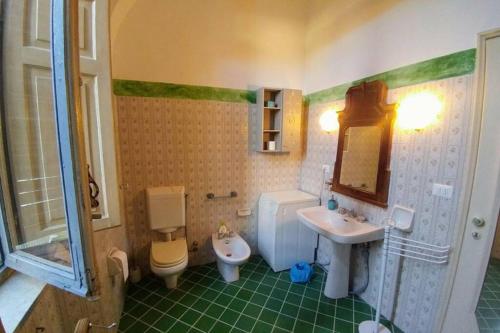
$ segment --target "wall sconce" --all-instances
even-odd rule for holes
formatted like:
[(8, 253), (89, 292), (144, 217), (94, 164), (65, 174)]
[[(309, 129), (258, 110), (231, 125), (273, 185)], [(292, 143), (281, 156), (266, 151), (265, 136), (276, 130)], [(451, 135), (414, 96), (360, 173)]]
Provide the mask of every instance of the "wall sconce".
[(438, 115), (441, 111), (442, 107), (442, 103), (436, 95), (427, 91), (407, 95), (399, 104), (397, 108), (397, 115), (396, 124), (400, 129), (407, 130), (420, 130), (436, 122)]
[(321, 128), (328, 133), (332, 132), (338, 129), (339, 127), (338, 119), (338, 115), (336, 111), (334, 110), (328, 110), (322, 114), (319, 120)]

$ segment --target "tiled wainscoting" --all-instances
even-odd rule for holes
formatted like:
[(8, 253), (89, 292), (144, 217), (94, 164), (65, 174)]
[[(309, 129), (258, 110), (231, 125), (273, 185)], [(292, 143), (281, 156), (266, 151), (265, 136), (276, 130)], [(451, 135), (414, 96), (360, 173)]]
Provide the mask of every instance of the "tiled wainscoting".
[[(389, 207), (397, 204), (415, 209), (416, 213), (413, 232), (408, 236), (414, 239), (440, 245), (447, 245), (453, 242), (460, 204), (471, 114), (473, 75), (465, 75), (388, 90), (388, 103), (396, 103), (407, 94), (422, 91), (432, 91), (443, 101), (443, 109), (436, 124), (421, 131), (402, 131), (395, 128), (392, 145)], [(394, 320), (397, 325), (407, 331), (418, 333), (433, 332), (433, 325), (448, 266), (431, 265), (408, 259), (402, 260), (401, 278), (398, 280), (397, 267), (401, 264), (398, 258), (390, 257), (388, 262), (387, 279), (383, 302), (383, 314), (391, 314), (397, 294), (397, 307)], [(335, 164), (338, 131), (330, 134), (320, 130), (319, 118), (324, 111), (331, 109), (340, 110), (344, 109), (344, 99), (332, 102), (312, 105), (307, 109), (308, 124), (305, 153), (301, 171), (301, 188), (306, 191), (318, 191), (321, 180), (321, 169), (323, 164), (331, 165)], [(376, 303), (381, 259), (381, 242), (373, 242), (370, 248), (370, 284), (361, 297), (372, 305)], [(364, 215), (372, 222), (380, 223), (390, 214), (390, 209), (384, 209), (344, 196), (338, 195), (339, 204)], [(454, 187), (453, 196), (450, 200), (432, 196), (432, 183), (448, 184)], [(329, 253), (329, 242), (321, 241), (319, 256), (321, 262), (330, 260), (325, 255)]]
[[(355, 333), (360, 322), (374, 318), (374, 309), (357, 297), (349, 297), (337, 300), (328, 299), (321, 293), (327, 276), (322, 270), (316, 267), (314, 275), (309, 284), (291, 284), (288, 271), (274, 273), (260, 256), (252, 256), (249, 262), (242, 266), (240, 280), (229, 284), (222, 280), (215, 264), (191, 267), (182, 276), (178, 289), (169, 290), (165, 288), (163, 281), (151, 276), (147, 277), (138, 284), (129, 289), (125, 304), (125, 309), (120, 322), (119, 331), (125, 333), (155, 333), (213, 332), (217, 333), (234, 332), (254, 332), (258, 333), (279, 332)], [(394, 333), (402, 332), (389, 322), (383, 321)]]
[[(149, 186), (161, 186), (184, 185), (188, 194), (187, 201), (187, 238), (189, 248), (195, 240), (199, 245), (198, 252), (190, 252), (189, 265), (214, 261), (210, 240), (211, 234), (216, 231), (221, 220), (237, 232), (255, 249), (257, 238), (256, 207), (259, 196), (262, 192), (295, 189), (299, 188), (299, 184), (302, 144), (300, 140), (302, 112), (302, 93), (297, 90), (287, 90), (285, 100), (290, 150), (290, 154), (263, 154), (252, 151), (250, 142), (256, 104), (202, 100), (117, 96), (117, 105), (121, 160), (128, 236), (132, 247), (132, 256), (146, 273), (149, 269), (149, 251), (152, 234), (147, 223), (144, 191)], [(238, 193), (238, 198), (207, 201), (206, 194), (212, 192), (218, 195), (227, 195), (231, 190)], [(237, 208), (252, 208), (253, 214), (248, 217), (237, 217)]]

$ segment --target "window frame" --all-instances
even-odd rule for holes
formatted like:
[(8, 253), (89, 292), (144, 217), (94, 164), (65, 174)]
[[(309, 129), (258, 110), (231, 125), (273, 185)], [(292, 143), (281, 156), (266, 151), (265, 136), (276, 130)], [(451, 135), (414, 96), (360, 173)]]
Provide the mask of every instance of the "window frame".
[[(51, 51), (53, 98), (53, 105), (57, 126), (57, 133), (65, 211), (72, 267), (66, 267), (26, 253), (14, 250), (12, 240), (15, 236), (16, 216), (8, 159), (6, 144), (4, 111), (0, 120), (1, 135), (0, 140), (0, 241), (5, 266), (34, 277), (81, 296), (93, 297), (97, 295), (95, 262), (93, 253), (92, 228), (88, 187), (88, 180), (83, 140), (82, 111), (80, 101), (80, 81), (78, 35), (78, 0), (52, 0), (51, 9)], [(5, 107), (1, 98), (1, 108)]]

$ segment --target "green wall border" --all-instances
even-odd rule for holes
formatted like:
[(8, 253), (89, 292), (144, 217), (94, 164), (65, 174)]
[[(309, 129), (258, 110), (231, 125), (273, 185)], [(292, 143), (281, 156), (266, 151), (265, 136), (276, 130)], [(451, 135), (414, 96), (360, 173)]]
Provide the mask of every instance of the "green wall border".
[(476, 49), (473, 48), (409, 65), (371, 76), (358, 80), (308, 94), (304, 98), (306, 105), (311, 105), (344, 99), (345, 94), (350, 87), (365, 82), (377, 80), (381, 80), (385, 82), (390, 90), (391, 89), (442, 79), (464, 75), (474, 72), (476, 55)]
[(115, 95), (122, 96), (158, 97), (163, 98), (171, 98), (220, 101), (233, 102), (239, 102), (256, 103), (256, 95), (255, 91), (213, 87), (166, 83), (127, 80), (113, 79), (113, 91)]
[[(343, 84), (308, 94), (304, 98), (305, 105), (311, 105), (343, 99), (347, 90), (352, 86), (366, 81), (383, 80), (390, 89), (436, 80), (469, 74), (474, 72), (476, 55), (476, 49), (473, 48), (409, 65)], [(116, 96), (124, 96), (153, 97), (220, 101), (242, 103), (256, 103), (256, 91), (180, 84), (154, 82), (113, 79), (113, 91)]]

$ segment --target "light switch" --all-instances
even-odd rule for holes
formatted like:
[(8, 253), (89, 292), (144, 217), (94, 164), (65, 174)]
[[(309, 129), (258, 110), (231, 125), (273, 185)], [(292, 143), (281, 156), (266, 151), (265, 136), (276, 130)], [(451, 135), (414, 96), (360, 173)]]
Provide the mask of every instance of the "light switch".
[(453, 186), (435, 183), (434, 182), (432, 190), (432, 194), (435, 196), (441, 197), (449, 199), (452, 197), (453, 193)]

